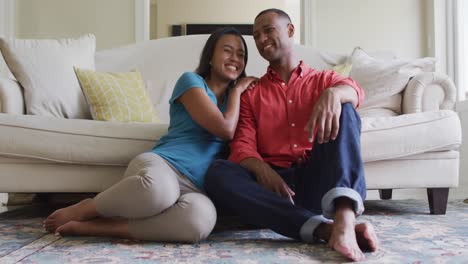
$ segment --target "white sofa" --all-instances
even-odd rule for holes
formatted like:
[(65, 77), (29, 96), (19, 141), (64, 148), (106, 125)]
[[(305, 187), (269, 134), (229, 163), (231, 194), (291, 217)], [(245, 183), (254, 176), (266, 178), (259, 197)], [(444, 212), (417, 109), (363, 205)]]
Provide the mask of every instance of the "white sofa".
[[(29, 193), (79, 193), (100, 192), (121, 179), (128, 162), (138, 154), (150, 150), (158, 139), (166, 133), (168, 125), (168, 100), (176, 80), (182, 72), (194, 70), (197, 65), (200, 52), (208, 36), (199, 35), (154, 40), (114, 49), (97, 52), (95, 57), (97, 71), (127, 71), (138, 68), (145, 79), (152, 100), (164, 124), (124, 123), (71, 119), (62, 119), (33, 115), (25, 115), (22, 90), (12, 79), (4, 78), (0, 80), (0, 192)], [(447, 76), (432, 72), (417, 74), (408, 82), (405, 89), (400, 95), (384, 99), (382, 104), (365, 105), (359, 110), (362, 118), (362, 153), (368, 189), (379, 189), (383, 199), (391, 199), (391, 189), (422, 188), (427, 189), (431, 214), (444, 214), (449, 188), (457, 187), (459, 171), (459, 147), (461, 143), (461, 127), (457, 114), (453, 111), (455, 100), (455, 87)], [(298, 56), (307, 63), (319, 69), (328, 68), (327, 59), (342, 60), (344, 57), (327, 55), (306, 47), (297, 45)], [(247, 37), (249, 52), (247, 74), (261, 76), (266, 70), (267, 64), (259, 55), (251, 38)]]

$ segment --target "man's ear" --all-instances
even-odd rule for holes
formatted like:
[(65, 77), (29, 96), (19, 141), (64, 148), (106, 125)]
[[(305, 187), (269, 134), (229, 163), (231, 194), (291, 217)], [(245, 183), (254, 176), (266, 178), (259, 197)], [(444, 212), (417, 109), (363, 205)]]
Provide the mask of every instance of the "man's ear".
[(293, 37), (295, 32), (295, 28), (293, 24), (292, 23), (288, 23), (288, 35), (291, 39)]

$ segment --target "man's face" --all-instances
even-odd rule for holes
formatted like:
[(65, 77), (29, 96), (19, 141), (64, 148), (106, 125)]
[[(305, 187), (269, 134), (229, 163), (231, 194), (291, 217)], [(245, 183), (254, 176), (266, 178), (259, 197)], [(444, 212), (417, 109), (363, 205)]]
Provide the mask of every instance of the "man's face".
[(284, 18), (273, 12), (269, 12), (260, 16), (255, 20), (253, 30), (253, 35), (258, 51), (263, 58), (270, 62), (274, 62), (282, 58), (291, 47), (291, 42), (290, 38), (293, 34), (294, 28), (288, 19)]

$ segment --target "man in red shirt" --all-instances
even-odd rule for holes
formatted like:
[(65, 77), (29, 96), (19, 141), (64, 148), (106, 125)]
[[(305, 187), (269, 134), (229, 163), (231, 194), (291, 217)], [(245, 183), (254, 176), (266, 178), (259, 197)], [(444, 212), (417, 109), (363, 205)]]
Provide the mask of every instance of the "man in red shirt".
[(221, 210), (228, 210), (240, 216), (243, 221), (271, 229), (283, 235), (308, 242), (319, 240), (328, 241), (328, 245), (350, 259), (359, 261), (365, 258), (362, 250), (376, 251), (378, 242), (373, 227), (368, 223), (355, 224), (355, 218), (364, 211), (363, 201), (366, 194), (363, 166), (360, 151), (360, 119), (354, 108), (361, 104), (365, 93), (352, 79), (342, 77), (331, 71), (316, 71), (295, 57), (293, 46), (294, 27), (287, 13), (277, 9), (269, 9), (259, 13), (255, 19), (253, 36), (260, 54), (270, 63), (267, 72), (259, 81), (256, 88), (242, 94), (240, 114), (236, 133), (232, 142), (229, 160), (217, 160), (210, 166), (205, 179), (205, 190)]

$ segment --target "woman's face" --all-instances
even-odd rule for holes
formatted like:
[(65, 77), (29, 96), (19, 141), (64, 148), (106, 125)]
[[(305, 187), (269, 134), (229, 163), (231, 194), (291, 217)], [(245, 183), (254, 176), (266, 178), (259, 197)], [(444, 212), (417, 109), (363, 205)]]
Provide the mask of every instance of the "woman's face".
[(216, 44), (211, 63), (211, 78), (215, 78), (220, 79), (224, 81), (232, 81), (237, 79), (243, 71), (245, 67), (244, 58), (245, 60), (245, 51), (243, 43), (240, 37), (235, 35), (228, 34), (221, 37)]

